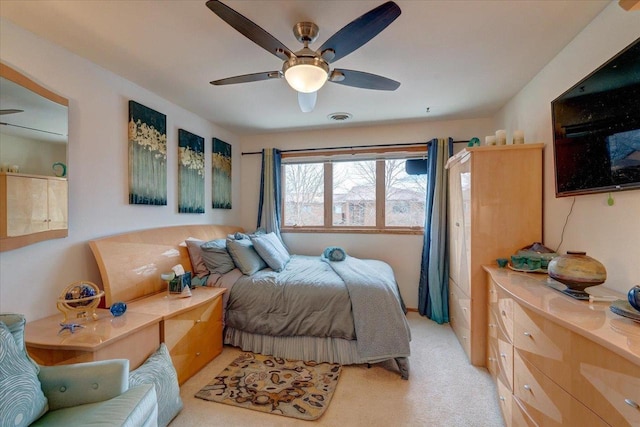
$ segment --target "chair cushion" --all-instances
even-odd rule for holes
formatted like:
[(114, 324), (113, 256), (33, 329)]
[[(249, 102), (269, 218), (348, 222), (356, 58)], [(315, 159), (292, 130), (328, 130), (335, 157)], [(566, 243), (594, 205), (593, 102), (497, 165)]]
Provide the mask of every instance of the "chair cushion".
[(154, 387), (149, 383), (131, 388), (121, 395), (106, 401), (75, 406), (52, 411), (49, 412), (32, 424), (33, 427), (58, 427), (81, 426), (85, 427), (100, 426), (152, 427), (157, 425), (158, 404)]
[[(23, 349), (19, 347), (12, 333), (4, 322), (0, 322), (0, 418), (2, 425), (19, 426), (27, 426), (44, 414), (48, 409), (48, 402), (41, 389), (38, 377), (38, 369), (27, 356)], [(23, 336), (24, 323), (21, 323), (19, 334)]]
[(162, 427), (167, 426), (172, 419), (183, 409), (183, 403), (180, 397), (180, 391), (176, 372), (171, 360), (169, 352), (165, 344), (162, 343), (159, 349), (145, 361), (145, 363), (133, 371), (129, 375), (129, 382), (130, 386), (134, 386), (142, 384), (151, 384), (155, 385), (158, 403), (158, 426)]

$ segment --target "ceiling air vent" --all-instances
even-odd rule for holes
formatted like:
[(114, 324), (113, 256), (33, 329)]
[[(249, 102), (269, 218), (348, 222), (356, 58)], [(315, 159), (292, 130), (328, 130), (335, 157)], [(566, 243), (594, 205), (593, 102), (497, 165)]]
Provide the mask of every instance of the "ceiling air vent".
[(352, 118), (352, 116), (350, 113), (340, 112), (336, 112), (338, 113), (333, 113), (327, 116), (329, 120), (340, 122), (346, 121)]

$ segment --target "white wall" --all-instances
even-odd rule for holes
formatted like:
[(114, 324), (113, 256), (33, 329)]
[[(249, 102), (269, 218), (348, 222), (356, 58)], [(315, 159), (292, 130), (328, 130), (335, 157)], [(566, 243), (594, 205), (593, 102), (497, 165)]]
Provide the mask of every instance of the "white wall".
[(66, 151), (67, 147), (67, 143), (54, 143), (41, 141), (3, 133), (0, 133), (0, 165), (18, 165), (21, 173), (52, 176), (55, 174), (52, 168), (53, 163), (58, 162), (67, 163)]
[[(241, 137), (242, 152), (259, 151), (263, 148), (276, 148), (283, 149), (380, 144), (426, 142), (436, 137), (451, 137), (455, 140), (467, 140), (475, 136), (480, 138), (495, 131), (491, 119), (476, 119), (455, 121), (430, 121), (422, 123), (347, 128), (337, 125), (336, 129), (302, 132), (274, 133)], [(285, 233), (282, 238), (292, 253), (308, 255), (318, 255), (328, 246), (341, 246), (351, 255), (362, 258), (375, 258), (388, 262), (393, 268), (403, 297), (407, 306), (411, 308), (418, 308), (418, 289), (423, 237), (419, 235), (413, 235), (296, 233)], [(259, 195), (261, 155), (244, 155), (242, 159), (242, 225), (247, 229), (255, 229), (257, 220), (257, 211)]]
[[(516, 96), (495, 117), (495, 126), (512, 130), (520, 128), (524, 130), (526, 139), (545, 142), (544, 181), (544, 243), (549, 247), (555, 249), (561, 241), (562, 229), (570, 209), (573, 198), (556, 198), (552, 140), (553, 142), (550, 102), (601, 65), (640, 36), (640, 12), (625, 12), (615, 1), (602, 12)], [(602, 262), (607, 270), (608, 276), (605, 286), (625, 293), (634, 285), (640, 285), (640, 189), (612, 194), (616, 204), (609, 207), (607, 203), (608, 194), (576, 196), (573, 212), (568, 221), (560, 251), (581, 250)]]
[[(0, 254), (0, 312), (20, 312), (32, 320), (56, 313), (55, 301), (64, 287), (74, 281), (85, 280), (101, 283), (99, 272), (87, 243), (90, 239), (127, 231), (160, 226), (199, 223), (234, 224), (240, 213), (240, 158), (236, 136), (144, 89), (2, 19), (0, 27), (0, 59), (9, 66), (22, 72), (44, 86), (69, 99), (69, 136), (68, 171), (70, 195), (69, 214), (69, 237), (40, 243)], [(206, 176), (206, 214), (177, 214), (177, 134), (179, 127), (206, 138), (205, 153), (211, 152), (211, 138), (215, 136), (233, 145), (233, 210), (211, 210), (210, 171)], [(129, 100), (134, 100), (167, 115), (168, 157), (168, 206), (128, 205), (128, 181), (127, 128)], [(210, 156), (205, 167), (210, 169)]]

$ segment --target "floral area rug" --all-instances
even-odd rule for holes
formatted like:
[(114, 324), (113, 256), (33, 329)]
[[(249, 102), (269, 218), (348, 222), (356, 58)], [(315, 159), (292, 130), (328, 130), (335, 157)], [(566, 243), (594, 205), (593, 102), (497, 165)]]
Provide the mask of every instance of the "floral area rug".
[(243, 353), (228, 366), (206, 386), (194, 396), (203, 399), (269, 413), (307, 420), (314, 420), (320, 417), (327, 408), (337, 385), (342, 366), (336, 364), (293, 361), (250, 353)]

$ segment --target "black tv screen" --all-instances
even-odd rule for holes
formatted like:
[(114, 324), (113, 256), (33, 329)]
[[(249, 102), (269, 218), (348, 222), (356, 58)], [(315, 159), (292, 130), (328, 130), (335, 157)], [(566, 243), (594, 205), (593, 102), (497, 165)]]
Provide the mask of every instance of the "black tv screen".
[(640, 188), (640, 38), (626, 48), (552, 102), (556, 188), (556, 197)]

